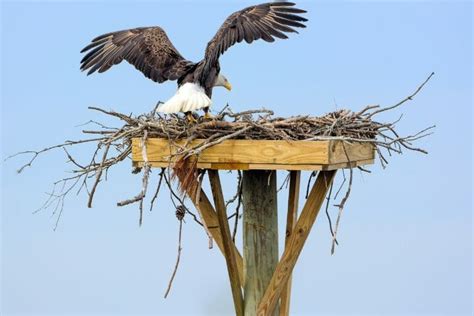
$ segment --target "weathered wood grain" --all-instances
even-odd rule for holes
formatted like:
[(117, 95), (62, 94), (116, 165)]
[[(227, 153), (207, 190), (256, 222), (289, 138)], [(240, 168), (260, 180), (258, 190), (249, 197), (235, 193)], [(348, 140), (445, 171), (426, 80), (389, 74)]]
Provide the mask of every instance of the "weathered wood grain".
[(369, 143), (353, 143), (338, 141), (331, 141), (329, 145), (329, 159), (328, 164), (333, 164), (346, 163), (350, 161), (356, 161), (374, 159), (375, 155), (375, 148), (373, 144)]
[[(243, 171), (243, 192), (243, 245), (245, 282), (244, 289), (244, 303), (245, 315), (256, 315), (257, 308), (261, 298), (270, 281), (278, 261), (278, 229), (277, 206), (276, 171)], [(274, 315), (279, 315), (276, 311)]]

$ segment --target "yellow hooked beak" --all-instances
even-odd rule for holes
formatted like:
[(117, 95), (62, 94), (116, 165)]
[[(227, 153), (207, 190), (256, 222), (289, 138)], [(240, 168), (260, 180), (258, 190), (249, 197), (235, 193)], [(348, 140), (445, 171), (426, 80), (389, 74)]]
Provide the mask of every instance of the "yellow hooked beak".
[(231, 86), (230, 82), (226, 82), (224, 86), (228, 91), (231, 91), (232, 89), (232, 84)]

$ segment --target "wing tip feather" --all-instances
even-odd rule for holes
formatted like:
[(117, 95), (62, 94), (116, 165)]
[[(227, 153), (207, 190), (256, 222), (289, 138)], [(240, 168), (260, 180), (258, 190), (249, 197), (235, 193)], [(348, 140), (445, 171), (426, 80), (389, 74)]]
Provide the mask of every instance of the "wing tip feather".
[(282, 6), (291, 7), (296, 5), (297, 4), (293, 2), (281, 1), (277, 1), (279, 2), (273, 2), (268, 4), (271, 6)]

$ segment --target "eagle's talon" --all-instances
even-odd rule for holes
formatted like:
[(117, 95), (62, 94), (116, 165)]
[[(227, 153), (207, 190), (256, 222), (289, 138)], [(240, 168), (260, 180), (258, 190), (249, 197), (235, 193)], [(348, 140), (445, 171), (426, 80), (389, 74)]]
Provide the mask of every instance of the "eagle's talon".
[(215, 116), (208, 112), (205, 112), (204, 116), (203, 117), (204, 120), (214, 120), (215, 118)]
[(198, 122), (194, 117), (194, 116), (191, 112), (187, 112), (189, 113), (186, 113), (186, 117), (189, 124), (196, 124)]

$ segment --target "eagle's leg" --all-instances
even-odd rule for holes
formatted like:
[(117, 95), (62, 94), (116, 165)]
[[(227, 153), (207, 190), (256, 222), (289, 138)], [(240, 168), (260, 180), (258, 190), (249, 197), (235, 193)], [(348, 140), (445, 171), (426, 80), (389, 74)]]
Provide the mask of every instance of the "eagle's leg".
[(197, 123), (197, 121), (194, 117), (191, 111), (187, 111), (189, 112), (185, 112), (186, 117), (189, 123), (193, 124)]
[(204, 109), (203, 107), (204, 113), (204, 119), (207, 120), (211, 120), (215, 117), (209, 112), (210, 108), (209, 107), (205, 107)]

